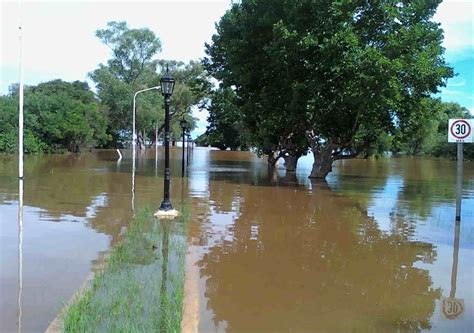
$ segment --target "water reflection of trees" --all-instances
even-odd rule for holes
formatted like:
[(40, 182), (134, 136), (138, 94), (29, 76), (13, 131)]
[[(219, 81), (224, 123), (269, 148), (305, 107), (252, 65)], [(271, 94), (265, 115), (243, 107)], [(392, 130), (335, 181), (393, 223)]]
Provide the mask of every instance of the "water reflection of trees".
[[(455, 198), (455, 165), (452, 161), (425, 159), (410, 159), (406, 158), (400, 160), (404, 167), (400, 170), (404, 180), (404, 185), (399, 193), (397, 203), (397, 212), (409, 215), (416, 215), (418, 218), (425, 219), (431, 214), (434, 207), (439, 204), (445, 202), (454, 202)], [(469, 178), (469, 172), (465, 175)]]
[[(434, 299), (439, 298), (440, 290), (433, 289), (428, 271), (415, 267), (416, 261), (433, 262), (436, 252), (431, 244), (422, 242), (410, 242), (397, 234), (386, 234), (378, 229), (376, 221), (354, 206), (354, 202), (347, 198), (337, 197), (326, 188), (316, 187), (311, 195), (302, 189), (261, 187), (242, 185), (240, 195), (240, 215), (229, 229), (233, 240), (223, 239), (217, 240), (200, 262), (201, 274), (207, 278), (206, 286), (207, 306), (213, 310), (215, 323), (222, 321), (228, 322), (228, 332), (257, 331), (343, 331), (347, 330), (378, 331), (401, 329), (416, 331), (430, 328), (429, 320), (434, 310)], [(215, 186), (223, 182), (211, 183), (211, 194)]]
[[(112, 241), (116, 240), (132, 219), (131, 204), (131, 161), (119, 163), (112, 159), (117, 155), (112, 150), (97, 153), (27, 156), (25, 166), (25, 186), (24, 197), (25, 205), (40, 208), (40, 218), (52, 221), (86, 221), (87, 225), (95, 230), (112, 236)], [(162, 188), (161, 167), (158, 178), (154, 174), (154, 159), (137, 159), (139, 173), (136, 180), (139, 207), (159, 205), (158, 199), (162, 194)], [(4, 155), (0, 157), (0, 177), (8, 180), (1, 183), (0, 192), (0, 204), (4, 201), (17, 200), (17, 165), (14, 156)], [(177, 205), (181, 193), (182, 181), (172, 180), (172, 193)], [(175, 162), (176, 166), (173, 171), (179, 170), (180, 164)]]
[(385, 187), (391, 174), (390, 162), (386, 159), (375, 160), (373, 159), (358, 159), (354, 160), (342, 160), (338, 165), (339, 176), (331, 180), (331, 187), (338, 192), (357, 201), (359, 206), (365, 209), (369, 206), (375, 192), (380, 191)]
[[(374, 194), (381, 193), (390, 179), (400, 181), (393, 214), (403, 215), (414, 220), (427, 219), (432, 213), (435, 207), (444, 203), (453, 203), (455, 199), (455, 181), (456, 173), (455, 162), (441, 159), (430, 159), (403, 157), (380, 160), (352, 160), (338, 165), (338, 176), (330, 179), (331, 187), (341, 193), (357, 200), (361, 206), (370, 206), (370, 201)], [(466, 161), (464, 171), (465, 189), (474, 181), (474, 169)]]

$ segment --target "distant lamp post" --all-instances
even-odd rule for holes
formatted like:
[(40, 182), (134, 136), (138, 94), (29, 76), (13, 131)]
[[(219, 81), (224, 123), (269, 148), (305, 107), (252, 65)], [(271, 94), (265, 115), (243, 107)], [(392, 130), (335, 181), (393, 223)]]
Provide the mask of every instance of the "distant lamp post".
[(190, 134), (189, 129), (187, 129), (187, 134), (186, 132), (187, 138), (187, 166), (189, 166), (190, 150), (191, 137)]
[(134, 93), (133, 99), (132, 114), (132, 155), (134, 160), (135, 158), (135, 154), (137, 137), (136, 132), (136, 101), (137, 95), (143, 92), (149, 91), (152, 90), (158, 90), (162, 87), (158, 86), (153, 87), (140, 90)]
[(132, 211), (135, 212), (135, 181), (136, 161), (136, 143), (137, 139), (136, 130), (136, 98), (140, 93), (152, 90), (158, 90), (162, 88), (159, 86), (143, 89), (135, 92), (133, 96), (132, 111)]
[(185, 141), (185, 136), (187, 128), (187, 123), (185, 119), (184, 118), (180, 120), (180, 124), (182, 131), (182, 177), (184, 177), (185, 169), (185, 150), (186, 146)]
[(173, 208), (170, 201), (170, 169), (169, 152), (170, 130), (170, 121), (169, 106), (172, 94), (174, 89), (175, 80), (170, 76), (168, 66), (165, 75), (161, 78), (160, 82), (161, 86), (161, 90), (164, 97), (165, 115), (165, 138), (164, 142), (165, 148), (165, 158), (164, 181), (164, 197), (158, 212), (154, 216), (161, 217), (173, 217), (177, 215), (177, 213)]

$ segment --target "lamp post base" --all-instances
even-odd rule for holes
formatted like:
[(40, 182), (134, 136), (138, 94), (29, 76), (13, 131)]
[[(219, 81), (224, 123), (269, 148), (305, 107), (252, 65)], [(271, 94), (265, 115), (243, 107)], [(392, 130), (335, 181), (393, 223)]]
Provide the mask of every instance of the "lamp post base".
[(179, 215), (179, 213), (176, 209), (165, 210), (160, 209), (154, 213), (154, 217), (161, 219), (173, 219)]

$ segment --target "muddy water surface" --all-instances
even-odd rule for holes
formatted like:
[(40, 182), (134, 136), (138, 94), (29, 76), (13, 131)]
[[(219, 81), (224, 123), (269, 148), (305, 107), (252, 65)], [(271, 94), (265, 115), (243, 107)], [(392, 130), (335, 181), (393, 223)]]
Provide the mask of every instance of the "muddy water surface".
[[(194, 321), (187, 326), (189, 331), (210, 332), (338, 332), (357, 331), (364, 332), (473, 331), (474, 187), (473, 164), (465, 163), (463, 221), (457, 230), (454, 223), (455, 163), (449, 161), (419, 160), (405, 158), (374, 161), (355, 160), (338, 163), (326, 183), (312, 183), (307, 179), (312, 159), (306, 158), (300, 162), (298, 174), (285, 175), (283, 168), (269, 173), (264, 165), (246, 153), (210, 152), (195, 164), (189, 185), (195, 212), (199, 214), (190, 226), (189, 241), (187, 317)], [(459, 317), (448, 319), (442, 314), (442, 299), (449, 296), (463, 300), (465, 311)], [(456, 237), (460, 240), (456, 256), (453, 245)]]
[[(283, 167), (268, 171), (265, 163), (249, 153), (212, 151), (195, 148), (189, 169), (189, 178), (180, 179), (180, 153), (177, 148), (173, 153), (172, 202), (189, 202), (193, 218), (189, 226), (184, 329), (189, 332), (339, 332), (343, 331), (384, 332), (450, 331), (469, 332), (474, 330), (474, 164), (465, 163), (462, 221), (457, 229), (454, 220), (455, 162), (402, 158), (382, 160), (352, 160), (338, 162), (326, 183), (311, 183), (307, 178), (311, 165), (311, 158), (302, 158), (297, 174), (285, 174)], [(118, 240), (132, 217), (132, 207), (158, 207), (162, 197), (162, 160), (155, 161), (154, 151), (138, 157), (136, 177), (132, 182), (131, 161), (128, 155), (118, 164), (116, 152), (106, 152), (26, 158), (22, 228), (18, 224), (18, 186), (14, 158), (0, 155), (0, 223), (1, 251), (0, 298), (0, 332), (42, 332), (111, 245)], [(464, 313), (458, 315), (451, 303), (442, 300), (451, 296), (464, 307)]]

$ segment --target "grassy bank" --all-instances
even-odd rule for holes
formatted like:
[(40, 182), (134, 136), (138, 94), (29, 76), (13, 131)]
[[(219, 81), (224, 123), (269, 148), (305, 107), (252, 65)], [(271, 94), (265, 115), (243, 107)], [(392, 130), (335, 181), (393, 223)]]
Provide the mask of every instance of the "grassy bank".
[(186, 236), (185, 227), (189, 214), (185, 213), (173, 221), (157, 221), (148, 209), (139, 212), (129, 228), (123, 240), (117, 246), (112, 249), (105, 269), (96, 274), (90, 285), (82, 295), (78, 297), (68, 309), (64, 317), (64, 332), (180, 332), (182, 313), (184, 278), (184, 260), (186, 249)]

